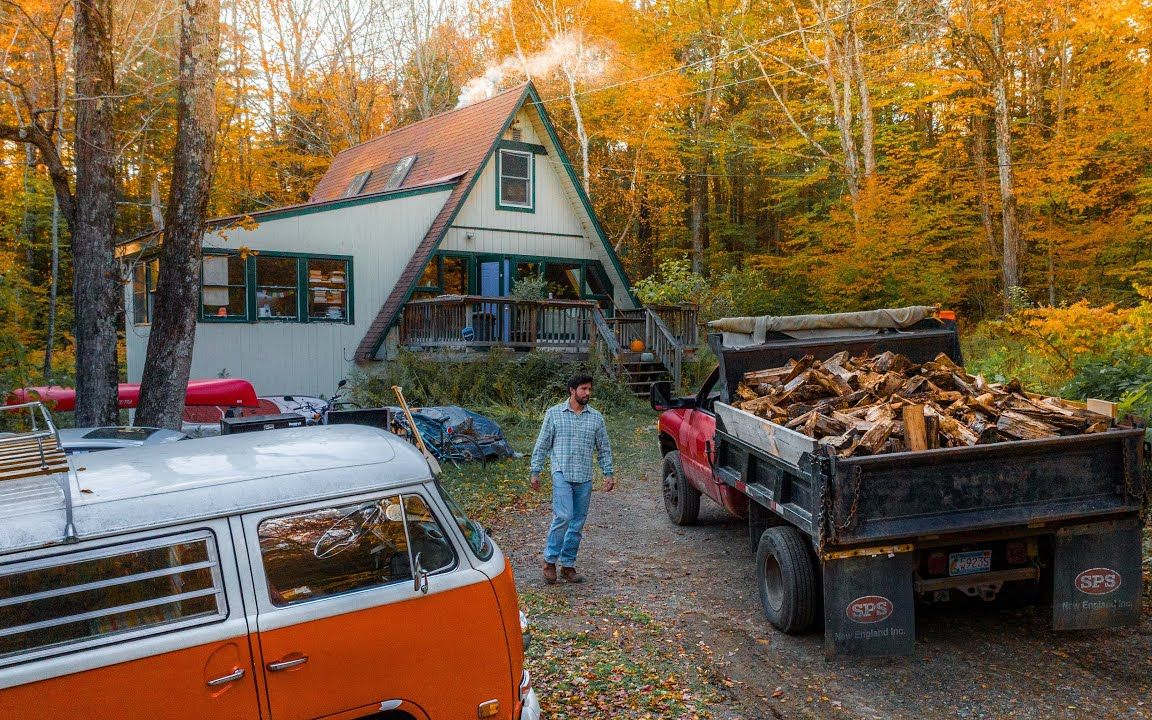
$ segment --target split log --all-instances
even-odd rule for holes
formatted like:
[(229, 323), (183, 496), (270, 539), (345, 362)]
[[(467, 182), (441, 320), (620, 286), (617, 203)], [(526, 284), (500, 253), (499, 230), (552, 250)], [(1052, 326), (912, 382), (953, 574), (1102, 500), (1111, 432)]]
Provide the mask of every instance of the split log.
[(997, 421), (997, 428), (1001, 433), (1020, 440), (1033, 439), (1039, 439), (1059, 435), (1056, 427), (1013, 410), (1004, 410)]
[(988, 382), (982, 375), (972, 376), (944, 354), (920, 366), (891, 351), (872, 357), (852, 358), (844, 351), (821, 362), (808, 355), (785, 366), (747, 373), (738, 387), (734, 405), (816, 439), (824, 450), (842, 456), (924, 450), (1105, 431), (1114, 425), (1112, 418), (1090, 411), (1082, 404), (1024, 392), (1017, 379), (1003, 385)]
[(924, 405), (908, 405), (903, 408), (902, 413), (904, 424), (904, 437), (907, 447), (913, 451), (928, 449), (927, 427), (925, 422)]

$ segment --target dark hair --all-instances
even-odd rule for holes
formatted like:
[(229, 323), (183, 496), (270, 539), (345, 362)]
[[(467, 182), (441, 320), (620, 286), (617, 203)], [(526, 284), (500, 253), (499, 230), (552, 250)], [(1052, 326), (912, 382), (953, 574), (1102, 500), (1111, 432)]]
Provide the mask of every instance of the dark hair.
[(576, 373), (570, 377), (567, 383), (567, 389), (571, 391), (576, 389), (585, 384), (590, 384), (594, 381), (592, 376), (584, 373)]

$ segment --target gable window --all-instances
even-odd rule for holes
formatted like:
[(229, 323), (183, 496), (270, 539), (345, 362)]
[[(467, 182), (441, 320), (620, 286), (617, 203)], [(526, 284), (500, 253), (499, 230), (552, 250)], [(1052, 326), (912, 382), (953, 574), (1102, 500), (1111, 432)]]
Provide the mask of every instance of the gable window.
[(155, 303), (155, 298), (158, 279), (158, 259), (153, 258), (149, 260), (142, 260), (133, 265), (132, 296), (133, 323), (137, 325), (151, 324)]
[(204, 254), (202, 261), (202, 269), (201, 316), (224, 320), (244, 320), (247, 315), (247, 302), (245, 268), (245, 260), (238, 255), (214, 255)]
[(351, 259), (345, 256), (331, 256), (270, 252), (254, 252), (246, 257), (206, 250), (202, 261), (203, 282), (200, 321), (205, 322), (351, 322)]
[(532, 153), (501, 149), (498, 153), (498, 206), (501, 208), (532, 211), (534, 198), (533, 183), (533, 171), (534, 157)]

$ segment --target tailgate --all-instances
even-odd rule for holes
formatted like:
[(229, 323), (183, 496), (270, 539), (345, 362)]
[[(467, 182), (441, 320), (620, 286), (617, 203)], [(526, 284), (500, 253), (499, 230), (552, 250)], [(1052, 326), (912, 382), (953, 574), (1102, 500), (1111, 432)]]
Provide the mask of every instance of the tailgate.
[(834, 544), (866, 542), (1104, 515), (1141, 509), (1145, 493), (1142, 471), (1143, 429), (1119, 429), (1097, 434), (851, 458), (830, 460), (830, 506), (828, 536)]

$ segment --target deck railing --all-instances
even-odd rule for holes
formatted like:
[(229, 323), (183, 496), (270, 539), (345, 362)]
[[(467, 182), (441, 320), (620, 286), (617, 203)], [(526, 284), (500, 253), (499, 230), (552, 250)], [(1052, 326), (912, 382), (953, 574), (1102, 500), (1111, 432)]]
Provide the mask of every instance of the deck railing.
[(594, 302), (567, 300), (521, 300), (505, 297), (469, 296), (443, 296), (435, 298), (410, 301), (405, 305), (400, 330), (400, 345), (427, 348), (459, 348), (507, 347), (515, 349), (546, 349), (573, 352), (588, 352), (593, 339), (592, 314), (596, 307)]
[(689, 348), (697, 346), (699, 341), (699, 310), (697, 304), (687, 303), (673, 305), (653, 304), (648, 306), (662, 321), (671, 335), (677, 339), (682, 345)]

